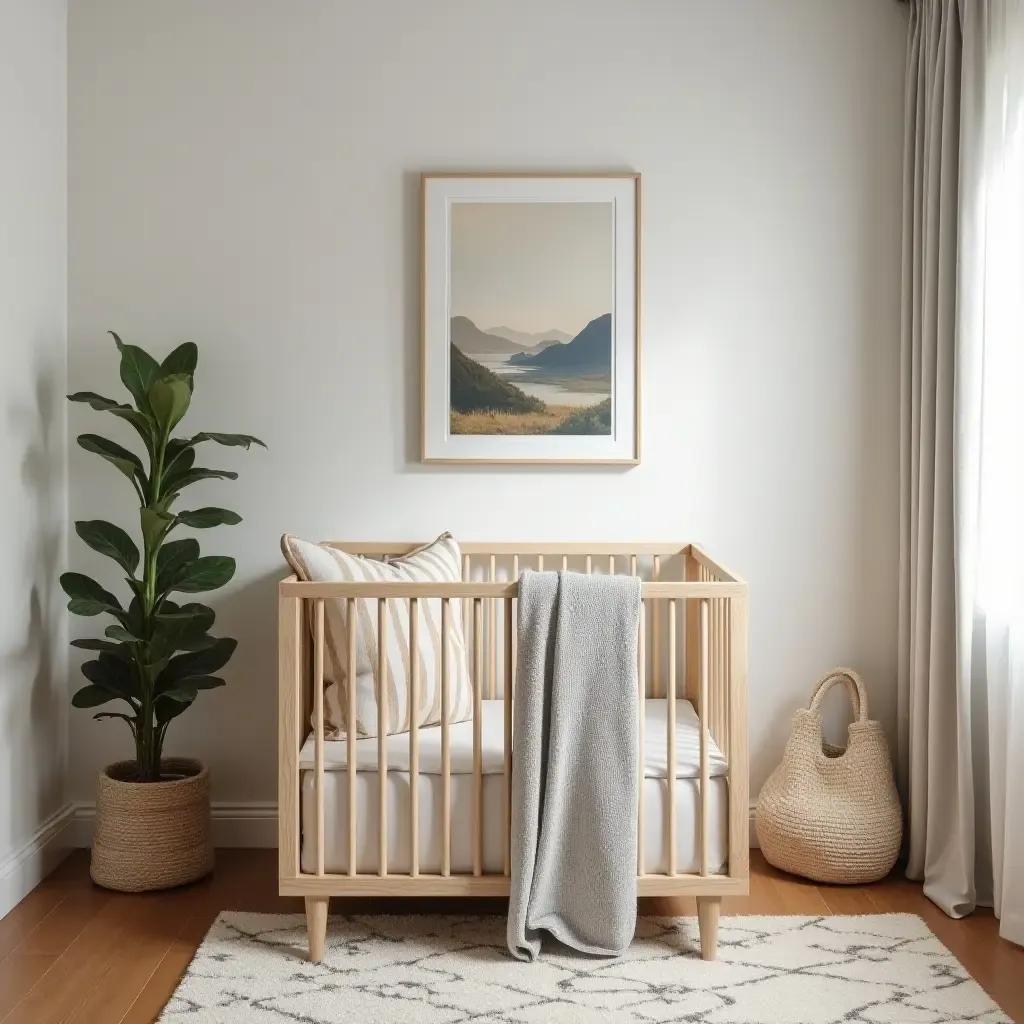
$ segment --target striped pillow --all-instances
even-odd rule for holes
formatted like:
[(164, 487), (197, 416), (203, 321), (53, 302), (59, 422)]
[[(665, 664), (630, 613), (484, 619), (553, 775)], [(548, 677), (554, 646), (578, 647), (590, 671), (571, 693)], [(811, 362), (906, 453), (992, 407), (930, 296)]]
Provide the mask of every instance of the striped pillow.
[[(300, 580), (316, 582), (461, 582), (461, 555), (457, 542), (447, 533), (437, 540), (402, 557), (384, 561), (362, 557), (286, 535), (281, 540), (282, 553)], [(325, 738), (337, 739), (345, 734), (347, 710), (347, 600), (324, 601), (325, 639), (324, 667), (325, 687)], [(409, 604), (407, 599), (387, 599), (388, 733), (408, 732), (411, 727), (409, 653)], [(374, 599), (357, 599), (356, 724), (359, 736), (377, 736), (378, 599)], [(418, 640), (419, 674), (419, 699), (414, 718), (421, 727), (441, 723), (440, 653), (441, 649), (441, 599), (421, 599)], [(461, 601), (450, 600), (449, 689), (449, 723), (463, 722), (472, 717), (472, 693), (462, 622)]]

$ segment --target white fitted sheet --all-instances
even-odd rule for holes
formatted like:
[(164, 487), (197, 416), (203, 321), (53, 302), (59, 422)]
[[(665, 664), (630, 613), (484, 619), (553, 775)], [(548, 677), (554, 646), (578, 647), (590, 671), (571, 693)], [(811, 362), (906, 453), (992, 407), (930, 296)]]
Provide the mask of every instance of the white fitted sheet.
[[(652, 778), (667, 778), (667, 700), (649, 698), (645, 703), (645, 777)], [(676, 778), (699, 778), (699, 719), (690, 701), (678, 699), (676, 703)], [(482, 770), (484, 774), (504, 774), (504, 701), (486, 700), (482, 702)], [(473, 774), (473, 735), (472, 720), (450, 725), (451, 775)], [(441, 775), (441, 727), (432, 726), (418, 729), (420, 774)], [(388, 735), (386, 743), (388, 771), (408, 772), (410, 764), (409, 748), (410, 733)], [(356, 741), (356, 772), (375, 772), (378, 758), (377, 737), (368, 737)], [(325, 771), (334, 771), (347, 768), (348, 746), (345, 739), (324, 743)], [(726, 760), (712, 738), (709, 744), (709, 763), (711, 776), (725, 775), (727, 770)], [(311, 733), (301, 748), (300, 769), (314, 768), (315, 742)]]
[[(644, 870), (649, 873), (665, 873), (668, 859), (667, 701), (649, 698), (645, 703)], [(693, 706), (681, 699), (677, 701), (676, 766), (677, 872), (699, 871), (699, 725)], [(482, 701), (483, 827), (483, 872), (501, 873), (504, 866), (504, 720), (503, 701)], [(473, 825), (472, 722), (451, 725), (451, 867), (455, 874), (473, 871)], [(441, 866), (442, 833), (441, 820), (442, 785), (439, 726), (419, 729), (419, 852), (421, 873), (439, 873)], [(388, 872), (405, 875), (411, 870), (409, 734), (388, 736)], [(333, 874), (348, 871), (348, 786), (346, 741), (325, 742), (324, 765), (325, 870)], [(375, 874), (379, 866), (379, 787), (376, 738), (357, 740), (356, 814), (357, 872)], [(726, 761), (712, 740), (708, 747), (711, 777), (709, 792), (710, 871), (723, 872), (727, 857), (728, 790)], [(315, 814), (314, 741), (310, 735), (300, 751), (302, 830), (301, 869), (315, 873)]]

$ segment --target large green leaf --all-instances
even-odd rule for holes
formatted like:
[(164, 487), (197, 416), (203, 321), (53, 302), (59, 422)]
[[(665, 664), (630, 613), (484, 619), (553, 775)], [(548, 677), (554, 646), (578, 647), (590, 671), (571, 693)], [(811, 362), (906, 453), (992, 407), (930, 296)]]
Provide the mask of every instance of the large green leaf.
[[(150, 655), (155, 662), (169, 657), (178, 651), (196, 651), (211, 647), (216, 643), (216, 639), (208, 634), (208, 630), (213, 622), (213, 616), (199, 612), (178, 611), (168, 614), (160, 614), (155, 618), (150, 647)], [(196, 608), (205, 610), (205, 606), (197, 605)]]
[(78, 708), (89, 708), (101, 705), (115, 699), (120, 699), (118, 695), (98, 686), (88, 685), (76, 691), (72, 698), (72, 705)]
[(85, 450), (99, 455), (111, 463), (121, 472), (130, 479), (137, 477), (144, 485), (146, 481), (146, 474), (141, 460), (131, 451), (101, 436), (93, 434), (84, 434), (77, 437), (78, 444)]
[(180, 540), (166, 542), (160, 549), (157, 558), (157, 590), (162, 593), (167, 592), (185, 566), (199, 559), (200, 553), (200, 547), (198, 541), (193, 538), (185, 538)]
[(142, 642), (141, 638), (132, 633), (125, 627), (121, 625), (109, 625), (104, 631), (104, 635), (108, 638), (119, 643), (137, 643)]
[(174, 374), (184, 374), (190, 377), (194, 375), (198, 359), (198, 349), (195, 343), (185, 342), (174, 349), (162, 362), (160, 368), (160, 376), (164, 377)]
[(178, 491), (177, 483), (190, 472), (194, 465), (196, 457), (195, 449), (189, 446), (177, 448), (172, 456), (171, 448), (169, 443), (166, 455), (165, 469), (161, 486), (161, 505), (165, 508), (169, 507)]
[(224, 666), (230, 659), (237, 645), (237, 641), (231, 638), (220, 638), (210, 647), (203, 650), (182, 654), (172, 658), (164, 670), (159, 675), (156, 682), (156, 692), (162, 693), (174, 685), (192, 677), (207, 676)]
[(110, 331), (121, 354), (120, 375), (122, 382), (132, 395), (139, 410), (145, 413), (150, 413), (148, 394), (153, 383), (161, 376), (160, 366), (153, 357), (138, 346), (124, 343), (115, 332)]
[(145, 626), (142, 603), (138, 597), (133, 597), (126, 613), (119, 617), (120, 621), (132, 635), (141, 636), (145, 634)]
[(71, 646), (84, 650), (97, 651), (104, 651), (112, 653), (117, 653), (120, 649), (121, 645), (107, 640), (95, 638), (78, 638), (70, 642)]
[(190, 375), (184, 374), (173, 374), (155, 381), (149, 389), (148, 399), (155, 418), (164, 431), (169, 432), (183, 418), (189, 407), (192, 392)]
[(68, 607), (72, 613), (84, 616), (92, 616), (107, 612), (122, 611), (122, 607), (117, 597), (107, 591), (94, 580), (83, 574), (72, 572), (66, 572), (60, 576), (60, 585), (70, 599)]
[(140, 554), (137, 547), (126, 532), (113, 524), (100, 520), (76, 521), (75, 526), (76, 531), (83, 541), (96, 551), (111, 558), (124, 568), (128, 573), (133, 574), (139, 562)]
[(163, 726), (180, 715), (191, 706), (194, 700), (166, 699), (158, 697), (155, 702), (155, 716), (158, 725)]
[(195, 510), (178, 512), (176, 518), (179, 522), (196, 529), (204, 529), (224, 524), (229, 525), (236, 525), (242, 521), (240, 516), (235, 512), (221, 508), (213, 507), (206, 507)]
[(205, 632), (211, 629), (215, 621), (216, 615), (213, 608), (197, 602), (191, 602), (180, 606), (169, 600), (165, 600), (157, 617), (159, 618), (176, 619), (180, 618), (194, 624), (195, 628)]
[(78, 392), (66, 396), (71, 402), (88, 404), (97, 411), (106, 411), (130, 423), (147, 445), (147, 450), (152, 451), (155, 425), (147, 415), (126, 404), (122, 404), (92, 392)]
[(185, 593), (198, 593), (217, 589), (230, 581), (235, 571), (235, 560), (227, 556), (204, 556), (188, 564), (175, 574), (175, 578), (169, 590)]
[(140, 510), (140, 523), (143, 536), (148, 547), (152, 549), (159, 541), (175, 524), (175, 517), (170, 513), (143, 506)]
[(193, 467), (197, 453), (188, 440), (173, 438), (168, 441), (165, 452), (165, 464), (164, 468), (165, 480), (169, 479), (174, 475), (180, 475)]
[(195, 700), (198, 692), (196, 688), (186, 683), (175, 686), (158, 695), (162, 698), (185, 703), (190, 703)]
[(257, 444), (267, 449), (267, 445), (254, 435), (231, 433), (209, 432), (203, 431), (191, 437), (191, 444), (197, 444), (207, 440), (226, 446), (240, 446), (248, 450), (251, 444)]
[(202, 468), (192, 468), (180, 474), (176, 472), (172, 478), (165, 481), (163, 497), (168, 497), (176, 494), (186, 487), (205, 479), (226, 479), (235, 480), (238, 476), (237, 472)]
[(188, 685), (198, 690), (207, 690), (221, 687), (226, 685), (226, 681), (222, 678), (208, 675), (207, 676), (191, 677), (186, 681)]
[(109, 653), (102, 652), (97, 660), (84, 662), (81, 667), (81, 671), (91, 683), (129, 701), (141, 699), (141, 692), (135, 672), (125, 661)]

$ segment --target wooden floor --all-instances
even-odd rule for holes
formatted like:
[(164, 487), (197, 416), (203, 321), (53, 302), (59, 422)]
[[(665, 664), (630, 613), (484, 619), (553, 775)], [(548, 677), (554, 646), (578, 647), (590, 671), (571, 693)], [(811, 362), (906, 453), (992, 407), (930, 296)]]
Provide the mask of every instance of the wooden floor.
[[(230, 909), (269, 912), (302, 912), (302, 900), (276, 896), (276, 850), (221, 850), (214, 877), (196, 885), (162, 893), (138, 895), (112, 894), (91, 885), (86, 851), (78, 851), (0, 922), (0, 1019), (5, 1024), (148, 1024), (157, 1017), (218, 911)], [(918, 913), (1011, 1018), (1024, 1024), (1024, 950), (998, 938), (992, 913), (982, 911), (963, 921), (950, 921), (921, 894), (920, 887), (896, 876), (873, 886), (850, 888), (817, 886), (777, 873), (753, 850), (751, 896), (724, 900), (724, 913), (817, 915), (905, 912)], [(503, 901), (360, 900), (343, 903), (334, 900), (331, 910), (413, 912), (427, 909), (503, 913)], [(695, 914), (692, 899), (642, 899), (641, 913), (664, 915)]]

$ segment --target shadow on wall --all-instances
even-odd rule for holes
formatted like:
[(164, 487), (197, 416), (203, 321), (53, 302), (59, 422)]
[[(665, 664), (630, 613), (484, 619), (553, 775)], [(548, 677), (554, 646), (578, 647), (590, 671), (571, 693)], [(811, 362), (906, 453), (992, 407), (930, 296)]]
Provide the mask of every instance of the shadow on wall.
[[(249, 579), (212, 604), (217, 614), (214, 635), (236, 637), (239, 646), (223, 673), (228, 685), (201, 697), (168, 733), (167, 753), (197, 756), (208, 764), (213, 781), (215, 801), (262, 794), (266, 800), (277, 800), (277, 583), (289, 574), (282, 557), (279, 570)], [(242, 756), (242, 749), (260, 753)], [(232, 737), (232, 743), (224, 743), (224, 736)]]
[[(3, 691), (3, 741), (22, 765), (17, 791), (20, 800), (35, 800), (35, 807), (20, 807), (13, 791), (7, 799), (9, 834), (17, 838), (60, 808), (64, 797), (66, 689), (63, 670), (65, 634), (64, 600), (56, 583), (62, 563), (65, 524), (63, 387), (57, 373), (37, 369), (33, 404), (13, 405), (8, 411), (6, 426), (8, 442), (20, 450), (21, 495), (7, 494), (4, 501), (20, 501), (35, 528), (26, 544), (11, 554), (18, 561), (9, 569), (9, 585), (20, 589), (11, 593), (13, 620), (25, 623), (21, 642), (0, 653), (0, 687)], [(36, 345), (36, 350), (57, 347)]]

